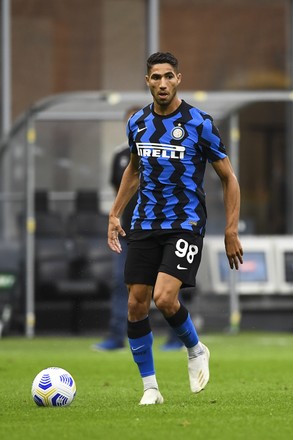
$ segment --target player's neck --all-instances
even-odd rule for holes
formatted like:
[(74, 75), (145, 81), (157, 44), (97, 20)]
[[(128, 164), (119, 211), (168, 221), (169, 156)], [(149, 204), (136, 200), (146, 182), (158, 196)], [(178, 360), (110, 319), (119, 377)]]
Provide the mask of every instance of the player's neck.
[(165, 116), (170, 114), (176, 111), (179, 106), (180, 106), (182, 101), (176, 96), (169, 105), (165, 106), (166, 105), (159, 105), (155, 100), (154, 103), (154, 111), (159, 115)]

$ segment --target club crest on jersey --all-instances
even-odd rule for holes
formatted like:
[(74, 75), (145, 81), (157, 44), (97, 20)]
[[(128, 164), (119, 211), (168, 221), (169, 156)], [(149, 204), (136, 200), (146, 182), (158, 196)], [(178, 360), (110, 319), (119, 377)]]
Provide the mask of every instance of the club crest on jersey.
[(180, 140), (184, 137), (185, 133), (185, 131), (181, 126), (177, 126), (173, 128), (171, 132), (171, 135), (174, 140)]

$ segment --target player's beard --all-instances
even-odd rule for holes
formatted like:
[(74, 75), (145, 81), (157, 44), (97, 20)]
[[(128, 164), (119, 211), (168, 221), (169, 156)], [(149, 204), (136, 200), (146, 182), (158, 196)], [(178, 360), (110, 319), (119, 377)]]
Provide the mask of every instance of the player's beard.
[(159, 92), (155, 93), (156, 92), (152, 93), (154, 99), (157, 105), (161, 107), (168, 107), (172, 102), (176, 94), (176, 91), (171, 92), (173, 93), (168, 93), (165, 98), (161, 98), (159, 95)]

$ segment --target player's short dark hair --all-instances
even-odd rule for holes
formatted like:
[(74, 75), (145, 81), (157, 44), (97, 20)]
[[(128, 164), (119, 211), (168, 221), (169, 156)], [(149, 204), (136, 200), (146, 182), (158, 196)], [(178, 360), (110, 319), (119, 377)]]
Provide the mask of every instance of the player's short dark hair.
[(148, 73), (151, 69), (153, 65), (158, 64), (168, 63), (169, 64), (177, 71), (178, 71), (178, 61), (176, 57), (172, 54), (169, 52), (156, 52), (149, 56), (147, 60), (147, 71)]

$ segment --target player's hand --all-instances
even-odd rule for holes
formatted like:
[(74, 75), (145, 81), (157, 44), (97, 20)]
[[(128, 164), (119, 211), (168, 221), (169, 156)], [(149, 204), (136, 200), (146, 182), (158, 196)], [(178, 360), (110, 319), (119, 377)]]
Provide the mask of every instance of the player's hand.
[(118, 253), (121, 253), (122, 249), (121, 244), (119, 240), (119, 235), (123, 236), (127, 235), (121, 226), (119, 218), (112, 215), (109, 216), (108, 235), (108, 244), (111, 250)]
[(241, 243), (237, 234), (232, 234), (226, 233), (225, 236), (225, 243), (226, 253), (229, 263), (231, 269), (235, 269), (238, 270), (239, 268), (239, 263), (242, 264), (243, 262), (243, 251)]

